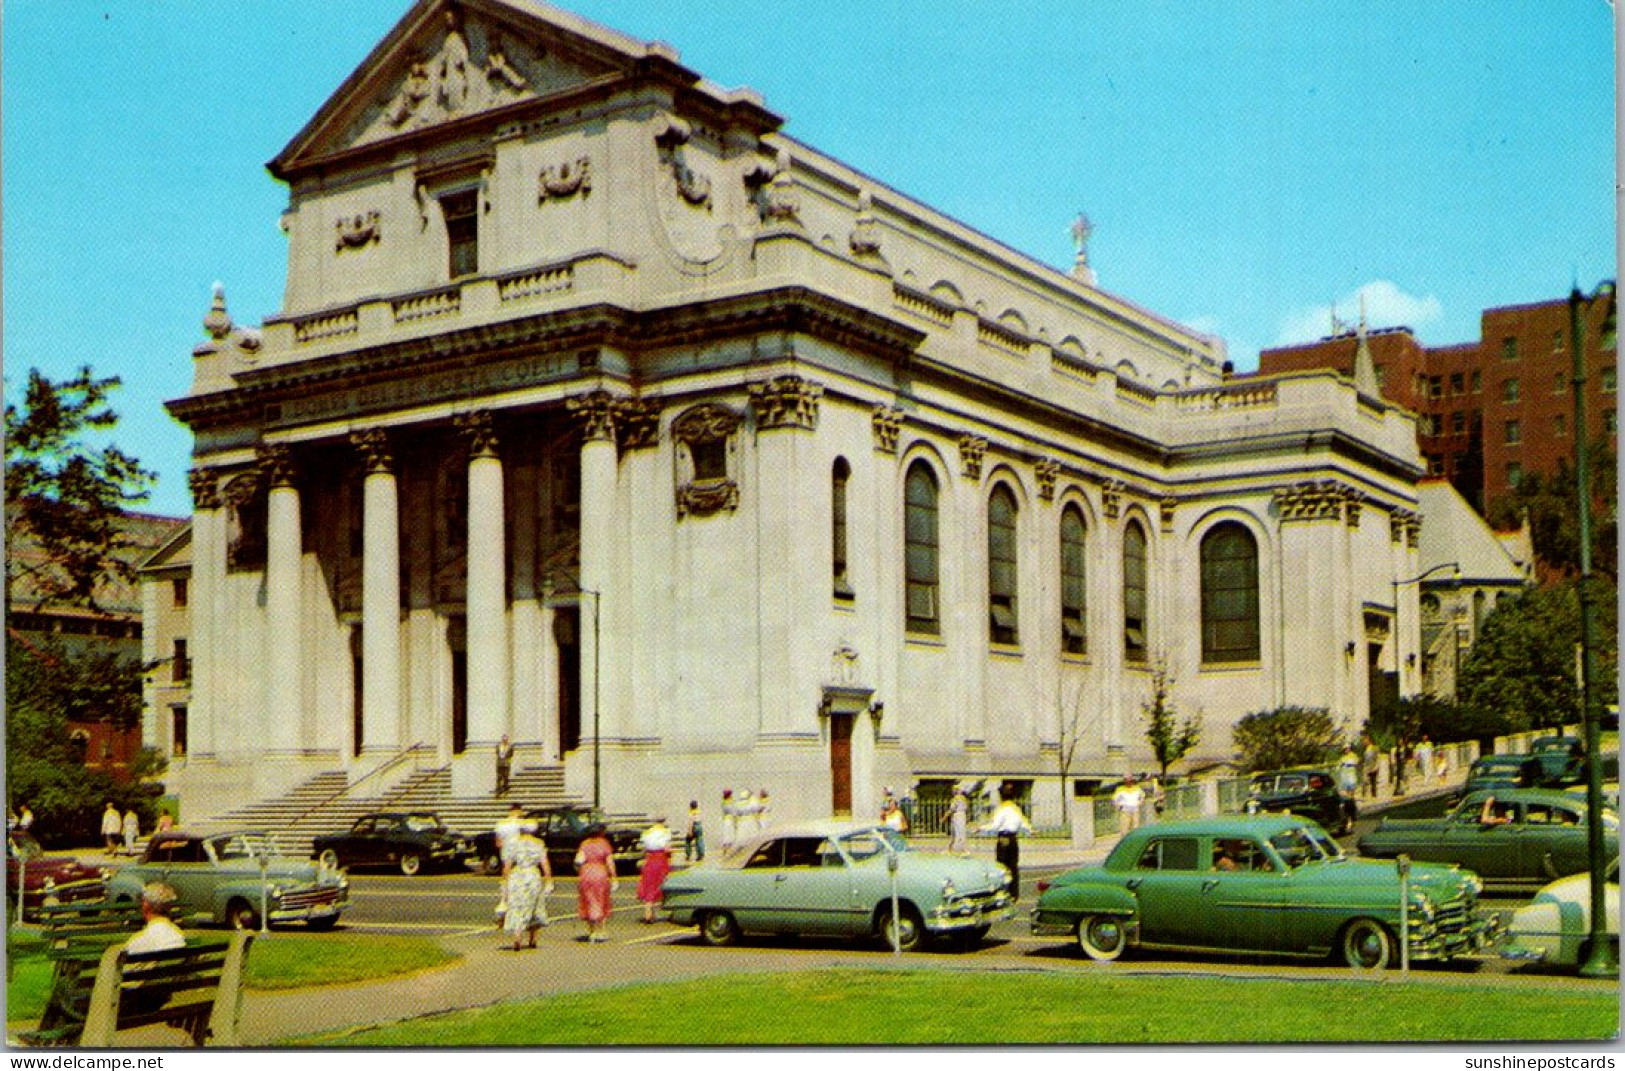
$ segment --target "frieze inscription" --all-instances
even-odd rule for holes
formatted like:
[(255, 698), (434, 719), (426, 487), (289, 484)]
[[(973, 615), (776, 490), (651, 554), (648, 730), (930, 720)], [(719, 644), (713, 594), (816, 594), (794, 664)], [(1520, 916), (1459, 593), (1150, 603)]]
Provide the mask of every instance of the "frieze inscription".
[(387, 411), (409, 405), (480, 396), (496, 391), (519, 388), (571, 377), (578, 371), (574, 353), (545, 355), (476, 369), (462, 369), (408, 379), (394, 380), (310, 398), (291, 399), (283, 403), (279, 427), (371, 412)]

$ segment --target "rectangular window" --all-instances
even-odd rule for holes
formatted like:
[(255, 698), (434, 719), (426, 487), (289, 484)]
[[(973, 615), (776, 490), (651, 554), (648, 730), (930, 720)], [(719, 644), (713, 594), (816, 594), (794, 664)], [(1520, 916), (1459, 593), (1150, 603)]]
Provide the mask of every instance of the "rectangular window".
[(1450, 391), (1453, 396), (1463, 394), (1465, 390), (1465, 382), (1463, 373), (1457, 372), (1450, 375)]
[(1554, 437), (1566, 437), (1566, 420), (1564, 414), (1553, 415), (1552, 422), (1552, 433)]
[(1466, 413), (1463, 411), (1456, 411), (1451, 414), (1451, 430), (1452, 434), (1457, 435), (1465, 434), (1467, 426), (1466, 421)]
[(180, 684), (189, 681), (190, 675), (190, 661), (188, 655), (186, 640), (177, 638), (173, 642), (172, 683)]
[(1557, 353), (1564, 351), (1564, 334), (1562, 330), (1553, 331), (1552, 338), (1552, 352)]
[(1375, 369), (1376, 381), (1380, 389), (1386, 386), (1387, 370), (1386, 365), (1376, 365)]
[(173, 757), (184, 758), (187, 752), (187, 707), (183, 705), (176, 705), (171, 707), (172, 720), (171, 733), (171, 752)]
[(1508, 404), (1517, 403), (1520, 399), (1520, 381), (1516, 378), (1509, 378), (1503, 381), (1503, 401)]
[(1429, 397), (1436, 399), (1442, 397), (1443, 393), (1443, 381), (1441, 376), (1433, 376), (1428, 379), (1429, 392), (1428, 390)]
[(1511, 462), (1506, 467), (1506, 473), (1507, 487), (1516, 489), (1522, 479), (1523, 471), (1520, 463), (1516, 462)]
[(177, 608), (183, 608), (188, 605), (189, 589), (189, 578), (181, 577), (172, 580), (172, 607)]
[(1476, 394), (1480, 393), (1482, 388), (1482, 375), (1480, 370), (1475, 369), (1470, 372), (1470, 389), (1471, 393)]
[(850, 581), (848, 570), (848, 549), (847, 492), (849, 477), (849, 469), (844, 459), (839, 459), (833, 469), (832, 480), (832, 584), (834, 597), (843, 600), (852, 600), (855, 594)]
[(1603, 411), (1603, 422), (1605, 430), (1610, 435), (1617, 434), (1617, 411), (1611, 408)]
[(1610, 367), (1602, 370), (1600, 377), (1603, 392), (1612, 394), (1616, 392), (1616, 369)]
[(1521, 422), (1518, 420), (1510, 420), (1505, 422), (1505, 436), (1504, 441), (1506, 445), (1516, 445), (1521, 443)]
[(1507, 337), (1502, 340), (1502, 360), (1516, 360), (1518, 357), (1518, 343), (1516, 337)]
[(449, 272), (452, 279), (476, 273), (478, 269), (478, 223), (476, 191), (470, 190), (444, 196), (440, 201), (447, 234), (449, 254)]
[(1553, 385), (1553, 394), (1559, 394), (1566, 393), (1567, 373), (1563, 371), (1554, 372)]
[(1441, 457), (1429, 457), (1428, 460), (1429, 471), (1430, 475), (1436, 476), (1443, 475), (1444, 471), (1444, 463)]

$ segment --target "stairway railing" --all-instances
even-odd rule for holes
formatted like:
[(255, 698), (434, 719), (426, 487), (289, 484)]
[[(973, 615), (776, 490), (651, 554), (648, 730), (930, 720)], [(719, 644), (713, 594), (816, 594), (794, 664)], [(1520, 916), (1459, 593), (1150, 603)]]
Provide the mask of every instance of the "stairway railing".
[(362, 784), (400, 765), (409, 759), (414, 760), (414, 768), (421, 754), (430, 750), (426, 742), (418, 741), (402, 749), (371, 770), (354, 780), (349, 782), (341, 789), (308, 808), (288, 823), (289, 830), (300, 825), (308, 818), (342, 798), (350, 794)]

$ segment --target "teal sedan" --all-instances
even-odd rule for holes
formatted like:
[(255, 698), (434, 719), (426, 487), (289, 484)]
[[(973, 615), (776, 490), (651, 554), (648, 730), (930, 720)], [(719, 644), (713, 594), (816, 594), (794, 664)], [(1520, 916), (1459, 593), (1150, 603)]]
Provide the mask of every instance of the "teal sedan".
[(730, 945), (743, 933), (876, 937), (907, 952), (932, 935), (957, 935), (969, 943), (979, 942), (995, 922), (1015, 915), (1009, 871), (998, 863), (912, 849), (898, 832), (873, 823), (818, 822), (773, 829), (744, 844), (724, 859), (710, 861), (670, 874), (664, 886), (664, 906), (674, 924), (698, 926), (701, 939), (711, 945)]
[(1339, 958), (1356, 970), (1380, 970), (1399, 960), (1400, 933), (1406, 933), (1411, 960), (1446, 960), (1484, 947), (1495, 935), (1495, 917), (1478, 909), (1479, 880), (1473, 874), (1450, 866), (1413, 864), (1403, 889), (1408, 910), (1401, 921), (1401, 879), (1395, 864), (1353, 859), (1316, 823), (1289, 815), (1228, 816), (1156, 823), (1125, 835), (1102, 865), (1071, 870), (1041, 885), (1031, 929), (1039, 936), (1070, 936), (1089, 959), (1111, 961), (1133, 946)]

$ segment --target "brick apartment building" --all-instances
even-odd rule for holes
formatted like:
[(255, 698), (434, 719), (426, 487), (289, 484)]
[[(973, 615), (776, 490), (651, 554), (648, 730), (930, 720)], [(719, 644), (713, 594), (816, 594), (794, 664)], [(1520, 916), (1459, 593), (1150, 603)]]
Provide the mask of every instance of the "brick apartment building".
[[(1408, 327), (1385, 329), (1364, 334), (1383, 396), (1419, 413), (1418, 444), (1432, 475), (1445, 477), (1481, 513), (1526, 473), (1551, 474), (1561, 459), (1571, 459), (1574, 451), (1571, 341), (1568, 298), (1483, 310), (1478, 342), (1436, 347), (1423, 346)], [(1604, 435), (1617, 448), (1615, 289), (1611, 281), (1583, 301), (1587, 423), (1592, 442)], [(1362, 332), (1350, 331), (1305, 344), (1261, 351), (1258, 371), (1265, 375), (1329, 367), (1352, 376)]]

